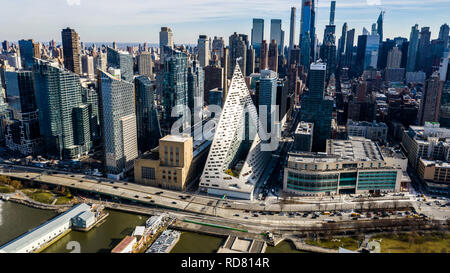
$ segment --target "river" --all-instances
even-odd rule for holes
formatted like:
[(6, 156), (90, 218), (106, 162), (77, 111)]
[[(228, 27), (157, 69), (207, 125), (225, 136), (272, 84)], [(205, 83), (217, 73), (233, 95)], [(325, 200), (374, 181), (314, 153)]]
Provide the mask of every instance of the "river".
[[(71, 244), (79, 244), (81, 253), (100, 253), (104, 252), (108, 253), (126, 236), (131, 234), (136, 226), (143, 225), (148, 218), (147, 216), (140, 215), (116, 211), (106, 210), (109, 215), (104, 223), (88, 232), (71, 231), (71, 232), (43, 251), (43, 253), (68, 253), (72, 251)], [(0, 245), (4, 244), (18, 236), (56, 216), (55, 212), (36, 209), (11, 202), (6, 202), (0, 201)], [(172, 253), (215, 253), (224, 241), (223, 238), (188, 232), (183, 232), (179, 241), (172, 251)]]

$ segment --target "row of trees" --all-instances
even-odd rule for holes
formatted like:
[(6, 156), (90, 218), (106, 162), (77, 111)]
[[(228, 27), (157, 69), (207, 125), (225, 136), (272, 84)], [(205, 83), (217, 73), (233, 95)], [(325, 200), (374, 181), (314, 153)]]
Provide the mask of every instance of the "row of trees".
[(19, 190), (23, 188), (23, 186), (21, 182), (17, 180), (14, 180), (9, 177), (5, 176), (0, 176), (0, 184), (8, 185), (14, 188), (15, 189)]

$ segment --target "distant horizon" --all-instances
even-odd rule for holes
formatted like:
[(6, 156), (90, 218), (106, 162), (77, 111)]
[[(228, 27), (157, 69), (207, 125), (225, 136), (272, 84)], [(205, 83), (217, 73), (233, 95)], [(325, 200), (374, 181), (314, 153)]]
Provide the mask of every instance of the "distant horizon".
[[(15, 42), (22, 39), (31, 39), (45, 43), (52, 40), (60, 42), (62, 29), (68, 27), (75, 29), (84, 43), (121, 43), (126, 44), (141, 43), (159, 44), (159, 31), (162, 26), (169, 26), (173, 31), (175, 44), (184, 44), (195, 45), (199, 35), (204, 34), (211, 38), (215, 36), (222, 37), (228, 44), (228, 37), (235, 32), (245, 34), (251, 39), (252, 18), (262, 18), (265, 22), (265, 40), (270, 36), (270, 19), (282, 19), (282, 28), (285, 32), (285, 46), (289, 43), (290, 7), (296, 7), (295, 44), (298, 44), (301, 12), (301, 0), (244, 0), (175, 0), (175, 4), (151, 0), (147, 1), (129, 0), (125, 6), (116, 0), (43, 0), (39, 1), (25, 0), (16, 1), (6, 1), (1, 5), (7, 12), (0, 17), (0, 23), (4, 26), (0, 31), (0, 40)], [(384, 39), (399, 37), (409, 38), (412, 25), (418, 24), (420, 28), (424, 26), (430, 27), (432, 39), (437, 38), (440, 26), (449, 22), (450, 1), (446, 0), (337, 0), (335, 21), (336, 29), (336, 41), (340, 38), (343, 23), (347, 22), (349, 29), (355, 28), (357, 36), (361, 34), (363, 27), (369, 30), (376, 21), (381, 10), (385, 10), (384, 31)], [(318, 13), (316, 25), (317, 39), (322, 42), (324, 29), (329, 19), (331, 0), (320, 0), (318, 6)], [(51, 12), (47, 7), (52, 6)], [(94, 42), (99, 40), (105, 42)]]

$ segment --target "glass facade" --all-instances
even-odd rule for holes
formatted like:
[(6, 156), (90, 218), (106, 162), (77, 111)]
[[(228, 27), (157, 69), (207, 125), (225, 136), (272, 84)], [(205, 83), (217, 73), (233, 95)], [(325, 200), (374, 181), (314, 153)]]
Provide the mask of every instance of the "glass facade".
[(337, 190), (339, 173), (329, 174), (306, 174), (300, 173), (288, 172), (287, 184), (287, 188), (292, 190), (304, 192), (309, 193), (317, 193), (336, 192)]
[(358, 182), (358, 190), (395, 190), (396, 183), (397, 177), (397, 172), (360, 172)]

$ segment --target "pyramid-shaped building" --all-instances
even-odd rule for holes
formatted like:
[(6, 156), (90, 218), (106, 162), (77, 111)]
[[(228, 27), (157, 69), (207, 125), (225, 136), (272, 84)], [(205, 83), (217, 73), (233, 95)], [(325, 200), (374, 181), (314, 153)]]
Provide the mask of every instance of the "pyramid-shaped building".
[(271, 153), (260, 149), (263, 143), (257, 129), (260, 126), (257, 112), (252, 100), (248, 89), (241, 71), (239, 65), (236, 65), (229, 90), (221, 115), (201, 179), (200, 184), (200, 189), (212, 195), (232, 197), (232, 198), (252, 200), (255, 186), (261, 177), (267, 164), (270, 159)]

